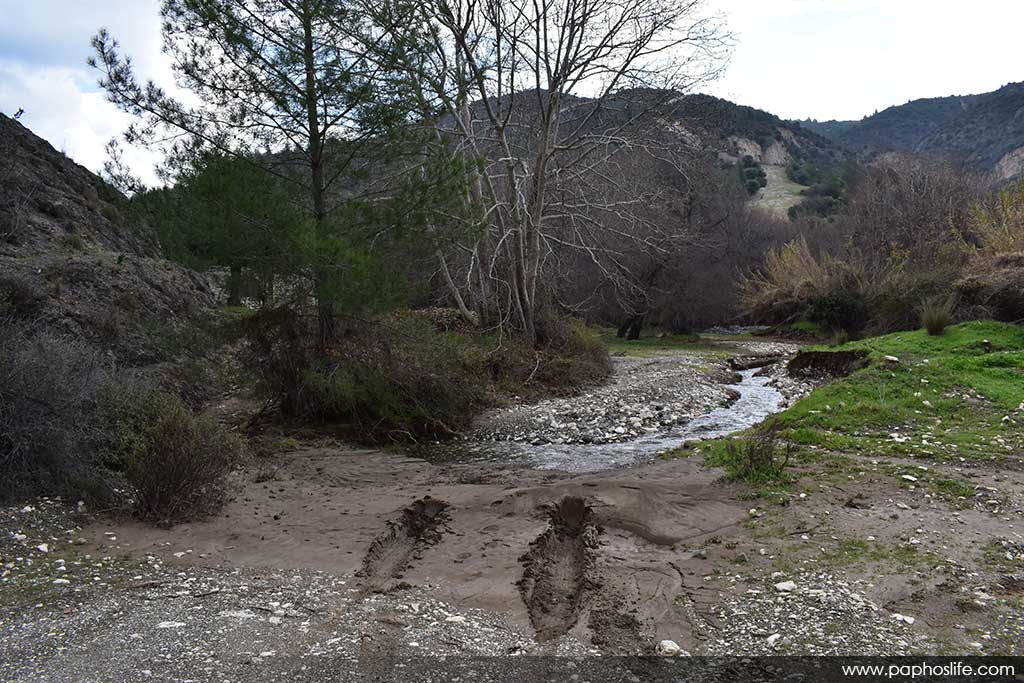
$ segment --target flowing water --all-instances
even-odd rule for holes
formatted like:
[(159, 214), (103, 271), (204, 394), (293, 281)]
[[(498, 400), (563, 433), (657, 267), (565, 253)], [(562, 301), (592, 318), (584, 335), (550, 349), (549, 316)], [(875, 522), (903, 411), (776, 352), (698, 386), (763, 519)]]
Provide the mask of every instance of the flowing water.
[(634, 466), (650, 461), (666, 450), (677, 447), (687, 440), (716, 438), (746, 429), (782, 409), (784, 398), (775, 388), (767, 385), (768, 377), (756, 375), (757, 369), (741, 371), (742, 381), (730, 386), (740, 394), (737, 400), (671, 429), (622, 442), (598, 444), (534, 444), (506, 441), (481, 441), (470, 440), (427, 445), (415, 450), (414, 454), (433, 462), (467, 462), (519, 466), (535, 469), (553, 469), (572, 472), (590, 472)]

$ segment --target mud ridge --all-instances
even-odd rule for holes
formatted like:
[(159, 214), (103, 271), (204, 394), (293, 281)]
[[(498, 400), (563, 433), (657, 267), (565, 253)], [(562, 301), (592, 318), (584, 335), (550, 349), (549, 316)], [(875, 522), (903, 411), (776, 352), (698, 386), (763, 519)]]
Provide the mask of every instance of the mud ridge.
[(403, 510), (401, 518), (388, 524), (388, 529), (373, 541), (364, 558), (362, 567), (358, 575), (366, 579), (369, 589), (379, 591), (400, 587), (398, 581), (416, 557), (427, 547), (437, 543), (448, 519), (449, 504), (444, 501), (427, 496), (413, 502), (413, 504)]
[(593, 567), (600, 531), (594, 522), (590, 506), (581, 498), (569, 496), (562, 499), (549, 514), (549, 527), (531, 544), (530, 549), (521, 559), (524, 569), (523, 577), (519, 583), (520, 593), (525, 604), (538, 641), (550, 640), (566, 633), (576, 625), (584, 606), (588, 583), (588, 574)]

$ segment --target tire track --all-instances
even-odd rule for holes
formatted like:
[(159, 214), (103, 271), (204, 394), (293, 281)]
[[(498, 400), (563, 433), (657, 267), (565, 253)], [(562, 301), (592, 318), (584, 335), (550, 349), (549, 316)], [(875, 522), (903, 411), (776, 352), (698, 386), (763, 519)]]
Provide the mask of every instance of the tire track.
[(387, 530), (373, 541), (364, 558), (362, 567), (358, 575), (365, 579), (369, 590), (377, 593), (402, 587), (400, 580), (407, 569), (426, 547), (437, 544), (448, 518), (449, 505), (444, 501), (427, 496), (417, 500), (403, 511), (400, 520), (389, 522)]
[(530, 549), (521, 559), (524, 569), (523, 577), (518, 585), (538, 641), (550, 640), (566, 633), (575, 626), (583, 609), (588, 583), (588, 573), (593, 565), (600, 532), (592, 519), (591, 509), (580, 497), (566, 497), (560, 501), (550, 513), (548, 529), (531, 543)]

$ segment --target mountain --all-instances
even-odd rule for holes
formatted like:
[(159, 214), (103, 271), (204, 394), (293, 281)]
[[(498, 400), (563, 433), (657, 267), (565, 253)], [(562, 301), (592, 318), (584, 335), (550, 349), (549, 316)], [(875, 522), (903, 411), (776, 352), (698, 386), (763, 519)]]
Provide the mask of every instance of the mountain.
[(867, 154), (895, 150), (935, 153), (953, 157), (979, 169), (993, 172), (998, 178), (1007, 179), (1024, 173), (1024, 82), (1009, 84), (993, 92), (976, 95), (942, 97), (915, 100), (903, 105), (891, 107), (858, 121), (800, 121), (801, 125), (856, 151)]
[(162, 258), (159, 244), (147, 226), (133, 219), (126, 198), (91, 172), (66, 157), (14, 119), (0, 114), (0, 321), (19, 320), (82, 340), (109, 351), (116, 359), (135, 365), (158, 361), (173, 331), (182, 328), (213, 305), (210, 287), (200, 275)]
[(764, 165), (783, 166), (794, 160), (804, 160), (826, 167), (832, 167), (844, 160), (848, 154), (830, 138), (797, 122), (786, 121), (768, 112), (707, 95), (695, 94), (681, 97), (675, 101), (671, 119), (673, 123), (697, 134), (706, 147), (717, 150), (722, 161), (732, 162), (748, 154)]

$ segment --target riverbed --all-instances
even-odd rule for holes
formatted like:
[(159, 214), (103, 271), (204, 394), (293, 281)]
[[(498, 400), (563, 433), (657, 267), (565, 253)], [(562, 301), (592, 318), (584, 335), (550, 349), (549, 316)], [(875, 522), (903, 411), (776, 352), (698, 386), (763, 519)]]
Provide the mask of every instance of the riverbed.
[[(576, 426), (560, 415), (577, 415), (582, 411), (574, 403), (604, 403), (612, 406), (609, 422), (597, 433), (605, 438), (576, 438), (566, 426), (563, 431), (520, 427), (497, 429), (482, 428), (460, 440), (422, 446), (413, 450), (413, 454), (434, 463), (467, 463), (580, 473), (633, 467), (647, 463), (687, 441), (716, 438), (745, 430), (786, 407), (788, 400), (777, 387), (771, 372), (761, 368), (742, 371), (738, 382), (727, 385), (716, 384), (706, 373), (694, 372), (694, 355), (660, 357), (653, 362), (616, 365), (617, 374), (604, 393), (559, 400), (531, 413), (530, 418), (546, 427), (553, 424)], [(649, 420), (642, 422), (635, 415), (649, 416), (653, 402), (661, 412), (672, 411), (668, 425)], [(640, 391), (652, 392), (655, 383), (674, 382), (678, 386), (658, 386), (660, 393), (645, 403), (642, 396), (631, 400), (622, 397)], [(676, 392), (668, 409), (663, 406), (667, 391)], [(496, 423), (514, 421), (500, 415), (490, 419)]]

